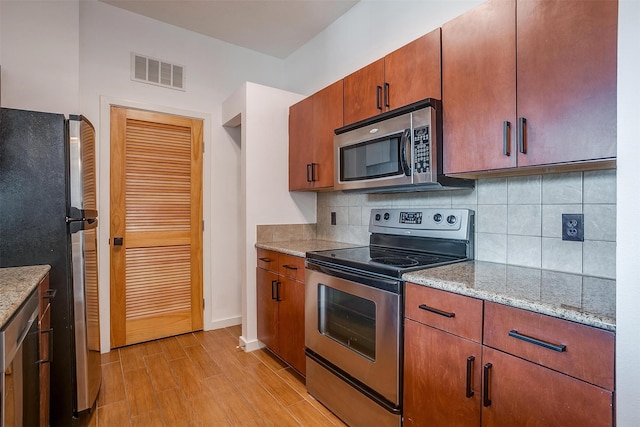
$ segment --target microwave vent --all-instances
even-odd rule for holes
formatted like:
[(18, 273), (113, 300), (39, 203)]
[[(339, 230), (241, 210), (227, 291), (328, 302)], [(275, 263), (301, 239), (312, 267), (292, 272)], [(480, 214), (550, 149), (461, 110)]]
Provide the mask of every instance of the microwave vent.
[(185, 70), (184, 66), (174, 64), (158, 59), (143, 56), (135, 53), (131, 53), (131, 80), (160, 86), (185, 91)]

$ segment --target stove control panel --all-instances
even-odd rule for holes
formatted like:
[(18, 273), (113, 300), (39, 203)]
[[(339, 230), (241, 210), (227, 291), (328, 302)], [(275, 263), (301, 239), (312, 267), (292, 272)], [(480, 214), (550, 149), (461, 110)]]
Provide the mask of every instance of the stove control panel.
[(465, 209), (439, 208), (389, 208), (387, 209), (372, 209), (370, 218), (369, 231), (373, 233), (404, 235), (414, 235), (424, 237), (444, 238), (465, 240), (473, 233), (474, 223), (474, 211)]

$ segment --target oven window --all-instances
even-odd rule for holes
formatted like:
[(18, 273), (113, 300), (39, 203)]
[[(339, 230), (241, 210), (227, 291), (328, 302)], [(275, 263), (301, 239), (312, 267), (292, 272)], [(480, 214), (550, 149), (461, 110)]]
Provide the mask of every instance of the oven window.
[(375, 140), (368, 141), (361, 143), (340, 148), (340, 177), (341, 181), (352, 181), (392, 176), (403, 174), (401, 162), (401, 149), (402, 133)]
[(318, 289), (318, 317), (319, 323), (318, 328), (319, 332), (371, 360), (375, 360), (376, 313), (375, 308), (375, 302), (319, 284)]

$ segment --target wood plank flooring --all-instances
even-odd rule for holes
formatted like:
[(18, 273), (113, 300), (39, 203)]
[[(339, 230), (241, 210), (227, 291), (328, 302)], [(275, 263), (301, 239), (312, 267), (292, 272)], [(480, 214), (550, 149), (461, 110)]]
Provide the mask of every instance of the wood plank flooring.
[(265, 349), (247, 353), (237, 347), (240, 325), (218, 330), (192, 333), (121, 348), (102, 355), (102, 386), (98, 397), (97, 408), (90, 421), (90, 427), (123, 426), (267, 426), (342, 427), (346, 426), (338, 418), (307, 394), (303, 378)]

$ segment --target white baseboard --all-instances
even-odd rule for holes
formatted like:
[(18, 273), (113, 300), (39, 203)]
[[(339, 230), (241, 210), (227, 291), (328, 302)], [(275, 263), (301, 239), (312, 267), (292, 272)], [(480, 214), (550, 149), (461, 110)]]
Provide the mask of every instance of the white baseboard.
[(242, 316), (236, 316), (228, 318), (216, 320), (209, 322), (204, 326), (203, 330), (212, 330), (224, 328), (241, 324), (242, 320)]

